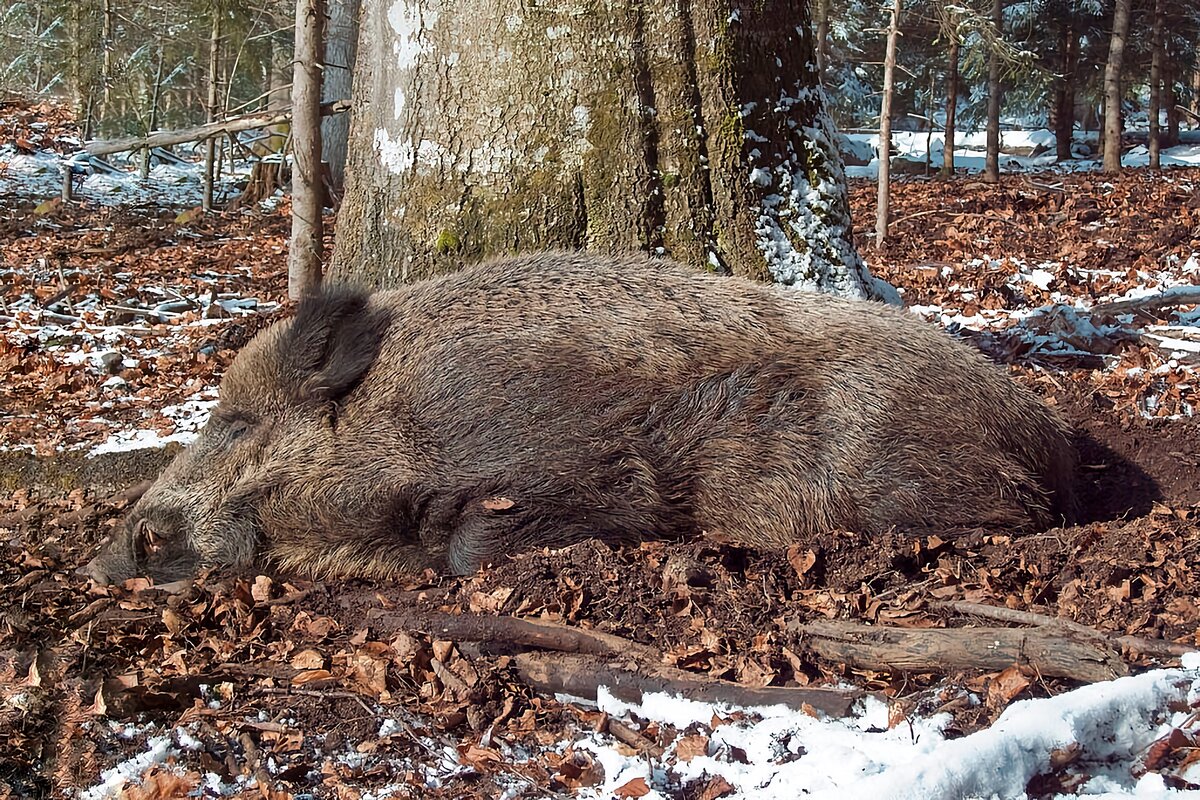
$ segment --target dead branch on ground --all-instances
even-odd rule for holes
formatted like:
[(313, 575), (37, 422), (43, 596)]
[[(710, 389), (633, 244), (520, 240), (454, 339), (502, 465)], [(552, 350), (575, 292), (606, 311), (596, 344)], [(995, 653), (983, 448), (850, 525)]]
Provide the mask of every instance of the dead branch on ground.
[(847, 663), (860, 668), (891, 671), (944, 672), (951, 670), (978, 670), (999, 671), (1016, 664), (1028, 666), (1043, 676), (1066, 678), (1088, 683), (1108, 680), (1128, 674), (1128, 667), (1106, 641), (1061, 628), (1004, 628), (906, 629), (867, 625), (849, 621), (815, 621), (798, 627), (807, 637), (806, 646), (824, 659)]

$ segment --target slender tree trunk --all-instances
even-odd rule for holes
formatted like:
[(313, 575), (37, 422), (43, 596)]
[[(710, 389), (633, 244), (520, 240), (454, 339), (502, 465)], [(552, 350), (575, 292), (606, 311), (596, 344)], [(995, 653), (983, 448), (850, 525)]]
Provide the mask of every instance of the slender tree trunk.
[(826, 77), (826, 73), (828, 66), (831, 6), (831, 0), (817, 0), (816, 39), (816, 57), (818, 69), (823, 81)]
[[(983, 178), (985, 182), (997, 183), (1000, 179), (999, 162), (1000, 140), (1001, 86), (1001, 59), (998, 47), (992, 47), (988, 56), (988, 99), (987, 108), (985, 168)], [(1003, 36), (1003, 7), (1002, 0), (993, 0), (991, 20), (997, 41)]]
[(956, 117), (960, 72), (959, 68), (960, 54), (960, 42), (957, 35), (952, 35), (950, 39), (947, 71), (948, 75), (948, 81), (945, 116), (944, 150), (942, 174), (948, 177), (953, 176), (955, 167), (954, 153), (956, 134)]
[(1125, 44), (1129, 28), (1131, 0), (1116, 0), (1113, 26), (1110, 41), (1109, 53), (1104, 76), (1105, 99), (1104, 106), (1104, 142), (1103, 171), (1107, 173), (1118, 173), (1121, 167), (1121, 138), (1123, 123), (1121, 110), (1122, 92), (1122, 72)]
[(875, 241), (876, 248), (882, 248), (886, 238), (889, 221), (890, 183), (891, 120), (897, 45), (902, 0), (893, 0), (888, 28), (884, 70), (884, 83), (881, 103), (878, 165), (879, 163)]
[(292, 227), (288, 266), (288, 295), (294, 300), (315, 289), (321, 283), (323, 246), (323, 188), (321, 158), (321, 72), (325, 10), (323, 0), (296, 0), (295, 64), (292, 83), (292, 138), (294, 165), (292, 176)]
[(103, 0), (102, 6), (101, 59), (101, 82), (102, 90), (100, 108), (97, 116), (102, 123), (108, 117), (113, 81), (113, 70), (112, 65), (114, 18), (113, 0)]
[(42, 25), (43, 17), (43, 2), (39, 0), (36, 4), (34, 24), (34, 40), (31, 45), (34, 58), (33, 89), (34, 94), (40, 94), (41, 90), (43, 63)]
[(1080, 43), (1079, 34), (1069, 22), (1064, 22), (1063, 34), (1059, 45), (1062, 58), (1060, 63), (1061, 75), (1056, 81), (1054, 117), (1054, 125), (1056, 144), (1056, 153), (1058, 161), (1070, 160), (1073, 156), (1072, 149), (1073, 132), (1075, 119), (1075, 92)]
[[(163, 76), (164, 60), (164, 47), (161, 38), (158, 44), (156, 69), (149, 111), (149, 119), (146, 132), (148, 136), (154, 133), (158, 126), (159, 106)], [(141, 174), (143, 179), (148, 178), (150, 167), (150, 146), (142, 149)]]
[(1160, 169), (1160, 117), (1163, 99), (1162, 84), (1163, 58), (1163, 17), (1162, 0), (1155, 0), (1153, 8), (1153, 16), (1151, 42), (1152, 56), (1149, 80), (1149, 117), (1148, 136), (1149, 168)]
[[(352, 71), (356, 53), (359, 0), (328, 0), (329, 15), (325, 37), (325, 68), (323, 74), (322, 99), (327, 102), (351, 97)], [(328, 165), (333, 190), (339, 195), (343, 190), (349, 131), (349, 115), (340, 114), (327, 117), (322, 121), (322, 158)]]
[(882, 292), (854, 249), (843, 171), (815, 66), (815, 41), (808, 3), (784, 0), (742, 4), (735, 15), (725, 0), (614, 0), (593, 14), (570, 0), (365, 0), (356, 67), (349, 161), (330, 276), (392, 286), (495, 256), (560, 247), (614, 253), (647, 250), (702, 268), (861, 297)]
[[(208, 85), (206, 108), (206, 121), (211, 122), (216, 121), (219, 105), (220, 71), (220, 48), (222, 15), (219, 6), (213, 5), (212, 14), (209, 54)], [(206, 212), (213, 210), (214, 200), (215, 164), (216, 156), (216, 138), (211, 138), (206, 141), (206, 154), (202, 201), (202, 207)]]
[(1163, 66), (1163, 95), (1165, 99), (1167, 122), (1167, 131), (1162, 146), (1173, 147), (1179, 144), (1180, 112), (1179, 113), (1180, 98), (1175, 78), (1177, 73), (1178, 54), (1164, 51)]

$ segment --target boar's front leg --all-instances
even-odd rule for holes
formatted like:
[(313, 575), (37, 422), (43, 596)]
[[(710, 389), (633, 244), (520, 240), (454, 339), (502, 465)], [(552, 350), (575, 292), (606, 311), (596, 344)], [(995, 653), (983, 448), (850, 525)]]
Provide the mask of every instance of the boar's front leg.
[(593, 538), (615, 545), (636, 543), (647, 537), (659, 537), (676, 532), (662, 519), (620, 502), (609, 502), (576, 488), (544, 494), (529, 494), (513, 491), (477, 496), (470, 502), (459, 507), (459, 512), (446, 528), (445, 564), (453, 574), (469, 574), (488, 564), (513, 555), (545, 547), (560, 548)]

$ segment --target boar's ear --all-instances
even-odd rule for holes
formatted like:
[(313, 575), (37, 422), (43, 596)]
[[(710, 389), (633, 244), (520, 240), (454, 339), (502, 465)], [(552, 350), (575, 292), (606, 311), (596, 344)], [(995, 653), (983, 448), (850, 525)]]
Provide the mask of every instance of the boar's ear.
[(321, 290), (302, 298), (292, 324), (281, 344), (283, 355), (294, 367), (301, 399), (319, 402), (337, 402), (352, 390), (375, 362), (389, 324), (386, 313), (368, 306), (369, 292), (358, 288), (341, 286)]

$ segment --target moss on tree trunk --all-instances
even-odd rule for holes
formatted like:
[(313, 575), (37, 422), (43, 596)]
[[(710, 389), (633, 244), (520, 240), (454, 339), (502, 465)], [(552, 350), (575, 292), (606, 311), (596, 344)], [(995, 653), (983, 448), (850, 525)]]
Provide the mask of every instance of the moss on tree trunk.
[(612, 252), (646, 249), (704, 268), (862, 297), (877, 289), (853, 247), (844, 177), (817, 74), (807, 4), (776, 0), (737, 10), (730, 2), (547, 2), (534, 7), (515, 1), (365, 0), (355, 84), (350, 159), (332, 275), (386, 285), (417, 279), (490, 256), (560, 247)]

